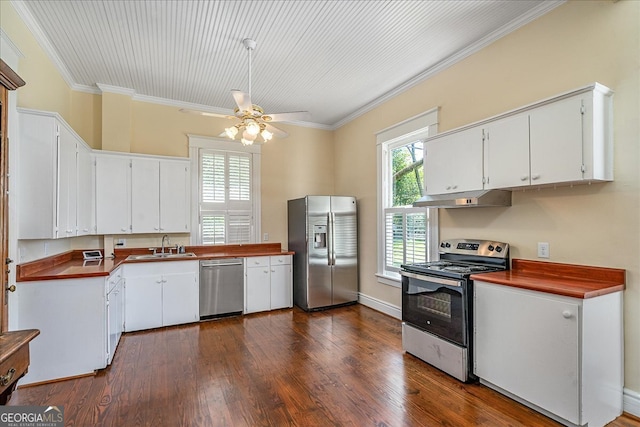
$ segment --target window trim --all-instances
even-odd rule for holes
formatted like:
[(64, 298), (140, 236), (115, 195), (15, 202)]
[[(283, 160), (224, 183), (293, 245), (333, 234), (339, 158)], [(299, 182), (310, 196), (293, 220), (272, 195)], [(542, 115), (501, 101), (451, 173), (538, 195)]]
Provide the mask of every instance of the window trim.
[[(423, 140), (437, 134), (439, 108), (436, 107), (376, 133), (377, 169), (377, 270), (376, 274), (379, 283), (400, 288), (400, 275), (385, 274), (385, 207), (386, 197), (389, 193), (390, 184), (388, 180), (389, 174), (387, 159), (391, 150), (405, 144), (418, 140)], [(437, 250), (439, 237), (438, 214), (429, 217), (430, 227), (434, 227), (434, 232), (430, 233), (430, 248), (432, 252)]]
[(189, 156), (191, 167), (191, 224), (190, 245), (201, 245), (201, 233), (199, 221), (199, 203), (200, 197), (199, 192), (200, 188), (199, 177), (199, 150), (202, 149), (248, 153), (252, 154), (252, 185), (251, 192), (253, 196), (252, 205), (252, 212), (255, 218), (255, 222), (252, 237), (252, 243), (256, 243), (260, 242), (259, 236), (261, 235), (261, 206), (260, 177), (261, 145), (256, 145), (244, 146), (238, 142), (222, 138), (188, 134)]

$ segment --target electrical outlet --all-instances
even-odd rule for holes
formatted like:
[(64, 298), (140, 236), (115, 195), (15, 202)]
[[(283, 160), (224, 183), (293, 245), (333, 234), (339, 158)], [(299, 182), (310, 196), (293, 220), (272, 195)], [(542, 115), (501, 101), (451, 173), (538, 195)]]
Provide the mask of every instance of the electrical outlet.
[(120, 247), (124, 247), (126, 244), (126, 239), (122, 238), (118, 238), (116, 243), (115, 246)]
[(538, 242), (537, 252), (539, 258), (549, 258), (550, 256), (550, 250), (549, 243), (547, 242)]
[(269, 235), (268, 233), (264, 233), (263, 236), (263, 241), (268, 241), (269, 239)]

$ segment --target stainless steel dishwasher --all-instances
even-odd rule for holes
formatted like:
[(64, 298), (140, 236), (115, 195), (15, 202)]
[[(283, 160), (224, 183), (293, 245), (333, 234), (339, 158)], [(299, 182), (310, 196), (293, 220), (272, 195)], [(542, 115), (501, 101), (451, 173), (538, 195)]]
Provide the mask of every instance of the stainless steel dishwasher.
[(200, 261), (199, 307), (200, 320), (208, 319), (223, 316), (242, 313), (244, 306), (244, 262), (242, 258), (229, 258), (231, 259), (207, 260)]

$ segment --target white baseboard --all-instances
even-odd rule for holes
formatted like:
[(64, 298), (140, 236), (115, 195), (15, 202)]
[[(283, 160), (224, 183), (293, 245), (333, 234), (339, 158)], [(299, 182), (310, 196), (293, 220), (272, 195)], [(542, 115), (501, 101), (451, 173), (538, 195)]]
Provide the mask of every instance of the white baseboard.
[(358, 302), (361, 304), (373, 309), (381, 312), (395, 318), (400, 319), (402, 318), (402, 313), (401, 308), (378, 299), (364, 294), (359, 292)]
[(623, 393), (623, 411), (640, 418), (640, 393), (626, 388), (624, 388)]

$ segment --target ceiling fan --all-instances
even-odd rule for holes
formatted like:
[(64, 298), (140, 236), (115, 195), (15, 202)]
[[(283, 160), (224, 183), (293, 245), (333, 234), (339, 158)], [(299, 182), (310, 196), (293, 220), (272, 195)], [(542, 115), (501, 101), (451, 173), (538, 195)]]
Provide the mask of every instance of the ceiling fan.
[(244, 92), (239, 90), (230, 90), (237, 106), (234, 111), (234, 115), (226, 115), (195, 110), (181, 109), (181, 112), (214, 117), (222, 117), (230, 119), (239, 120), (236, 124), (226, 128), (219, 136), (225, 136), (231, 139), (235, 139), (236, 135), (240, 135), (240, 140), (243, 145), (251, 145), (255, 142), (266, 142), (270, 140), (275, 136), (282, 138), (287, 137), (288, 133), (270, 124), (276, 122), (301, 120), (305, 120), (310, 117), (310, 113), (306, 111), (285, 112), (270, 114), (265, 114), (264, 110), (259, 106), (251, 102), (251, 55), (256, 46), (256, 41), (245, 37), (242, 42), (248, 53), (248, 92)]

